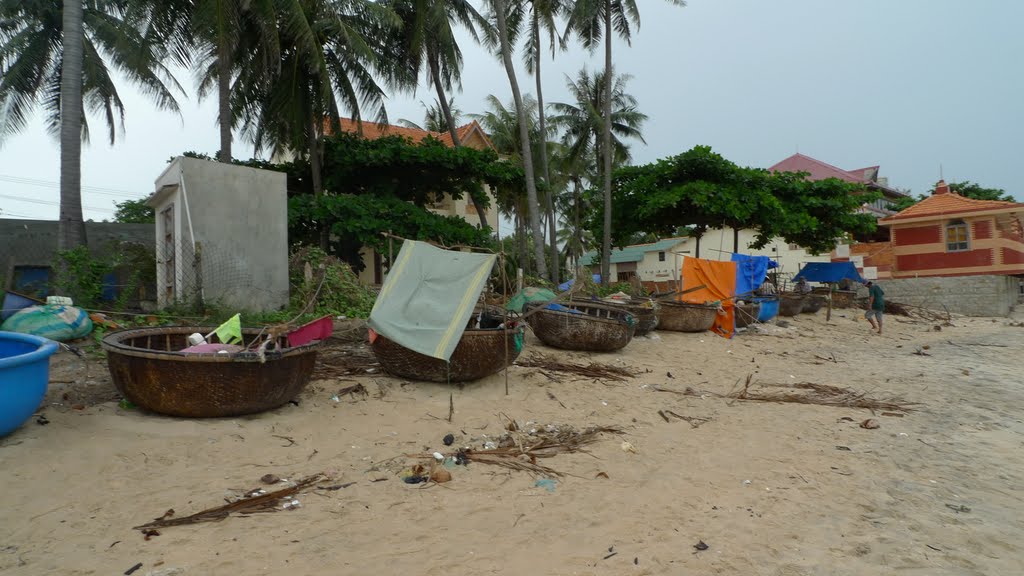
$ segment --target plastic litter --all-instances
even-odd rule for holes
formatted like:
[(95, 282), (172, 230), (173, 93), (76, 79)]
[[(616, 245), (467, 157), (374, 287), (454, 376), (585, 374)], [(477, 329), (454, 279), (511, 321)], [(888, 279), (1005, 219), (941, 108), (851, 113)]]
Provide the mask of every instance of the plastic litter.
[(544, 488), (550, 493), (555, 492), (557, 480), (546, 478), (536, 480), (535, 487)]

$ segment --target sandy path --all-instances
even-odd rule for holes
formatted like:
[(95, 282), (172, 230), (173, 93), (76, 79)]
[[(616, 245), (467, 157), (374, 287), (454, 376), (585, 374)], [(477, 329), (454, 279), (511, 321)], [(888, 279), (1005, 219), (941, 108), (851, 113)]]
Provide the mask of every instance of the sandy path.
[[(0, 442), (0, 479), (6, 491), (0, 518), (0, 570), (5, 574), (119, 574), (141, 561), (139, 576), (181, 567), (183, 574), (534, 574), (764, 574), (768, 575), (1021, 574), (1024, 563), (1023, 483), (1024, 329), (989, 320), (963, 319), (937, 333), (930, 324), (889, 323), (886, 337), (872, 336), (850, 310), (825, 325), (824, 312), (729, 341), (714, 336), (659, 332), (656, 340), (637, 339), (619, 354), (593, 355), (555, 352), (530, 339), (527, 350), (629, 365), (651, 370), (626, 384), (549, 380), (532, 369), (512, 368), (508, 397), (500, 375), (461, 389), (380, 377), (360, 377), (372, 396), (333, 403), (329, 396), (346, 382), (319, 381), (306, 390), (298, 405), (251, 417), (196, 422), (118, 409), (102, 381), (90, 383), (99, 402), (80, 411), (51, 405), (46, 427), (31, 422)], [(587, 454), (561, 455), (545, 463), (566, 474), (549, 493), (526, 474), (480, 464), (454, 470), (454, 481), (444, 485), (405, 485), (395, 475), (410, 459), (381, 463), (403, 453), (444, 449), (440, 438), (453, 432), (462, 444), (501, 434), (500, 412), (523, 422), (622, 426), (625, 437), (606, 436)], [(180, 516), (220, 504), (230, 488), (252, 489), (267, 472), (290, 478), (327, 470), (353, 485), (340, 491), (303, 494), (299, 510), (168, 529), (148, 543), (131, 528), (174, 508)], [(759, 383), (818, 382), (901, 395), (926, 406), (903, 418), (875, 416), (882, 428), (865, 431), (856, 423), (873, 415), (864, 410), (700, 398), (655, 391), (651, 385), (725, 393), (752, 372)], [(681, 421), (665, 423), (657, 410), (711, 419), (696, 429)], [(450, 390), (457, 408), (452, 425), (426, 415), (447, 416)], [(636, 455), (619, 448), (623, 439), (637, 447)], [(912, 354), (925, 344), (930, 357)], [(700, 539), (711, 548), (695, 554)], [(970, 508), (957, 513), (946, 504)]]

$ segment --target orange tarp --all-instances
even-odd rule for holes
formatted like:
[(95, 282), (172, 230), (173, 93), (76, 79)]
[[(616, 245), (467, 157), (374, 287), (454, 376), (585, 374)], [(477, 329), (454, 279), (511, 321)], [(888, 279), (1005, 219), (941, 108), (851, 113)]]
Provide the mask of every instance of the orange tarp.
[(719, 313), (712, 328), (713, 331), (726, 338), (731, 338), (735, 330), (733, 293), (735, 289), (737, 269), (735, 261), (714, 261), (688, 257), (684, 257), (682, 267), (683, 290), (703, 285), (705, 287), (678, 297), (684, 302), (695, 303), (721, 302), (724, 313)]

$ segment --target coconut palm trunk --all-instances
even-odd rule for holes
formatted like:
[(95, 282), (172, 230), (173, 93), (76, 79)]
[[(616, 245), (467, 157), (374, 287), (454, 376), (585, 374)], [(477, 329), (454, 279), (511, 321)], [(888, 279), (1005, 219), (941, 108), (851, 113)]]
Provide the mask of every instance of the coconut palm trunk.
[[(432, 51), (428, 50), (428, 59), (432, 82), (435, 87), (438, 99), (439, 105), (444, 117), (454, 146), (457, 147), (463, 146), (461, 142), (448, 99), (446, 97), (440, 78), (440, 65), (438, 55)], [(472, 197), (480, 223), (481, 228), (485, 228), (489, 227), (483, 206), (484, 206), (483, 198), (477, 197)]]
[(231, 96), (231, 60), (230, 47), (225, 39), (221, 39), (218, 48), (218, 98), (219, 114), (220, 148), (218, 155), (218, 161), (224, 163), (230, 163), (232, 159), (232, 115), (230, 102)]
[(81, 185), (82, 97), (84, 43), (83, 16), (83, 3), (79, 0), (64, 0), (62, 17), (63, 35), (63, 49), (60, 102), (60, 135), (61, 157), (60, 180), (60, 207), (58, 241), (58, 250), (68, 250), (84, 244), (86, 240), (82, 208)]
[(559, 253), (557, 243), (556, 221), (553, 194), (553, 190), (551, 186), (547, 148), (547, 136), (541, 74), (541, 60), (539, 52), (540, 40), (540, 25), (539, 18), (536, 8), (533, 12), (534, 24), (533, 28), (534, 36), (534, 44), (538, 49), (538, 53), (534, 63), (534, 71), (537, 94), (538, 112), (538, 126), (540, 134), (540, 151), (541, 173), (547, 188), (546, 209), (548, 213), (551, 263), (550, 278), (555, 284), (559, 283)]
[(602, 139), (603, 167), (603, 183), (604, 213), (601, 266), (602, 284), (610, 285), (611, 224), (612, 220), (612, 176), (611, 113), (613, 74), (612, 55), (612, 0), (605, 0), (605, 9), (604, 13), (605, 21), (605, 74), (604, 119)]
[(539, 206), (529, 133), (528, 119), (520, 111), (524, 110), (522, 95), (517, 81), (508, 31), (504, 0), (492, 0), (496, 15), (498, 32), (503, 62), (508, 76), (517, 112), (522, 150), (522, 158), (526, 183), (530, 228), (534, 238), (534, 251), (536, 271), (542, 279), (549, 279), (540, 222)]

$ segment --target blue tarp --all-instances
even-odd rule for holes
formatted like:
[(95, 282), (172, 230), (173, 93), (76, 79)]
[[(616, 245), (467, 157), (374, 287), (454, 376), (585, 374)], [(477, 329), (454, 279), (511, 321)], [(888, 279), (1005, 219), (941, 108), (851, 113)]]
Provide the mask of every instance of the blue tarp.
[[(559, 291), (565, 291), (569, 289), (574, 283), (575, 279), (571, 279), (566, 282), (561, 284), (557, 287)], [(601, 284), (601, 276), (598, 274), (593, 274), (592, 276), (594, 284)]]
[(778, 266), (777, 262), (772, 261), (766, 256), (750, 256), (741, 254), (733, 253), (730, 260), (737, 263), (737, 271), (735, 293), (740, 296), (754, 292), (764, 281), (767, 274), (767, 270)]
[(836, 283), (846, 279), (861, 283), (865, 281), (858, 272), (853, 262), (829, 262), (827, 263), (809, 263), (805, 264), (801, 271), (793, 278), (796, 281), (803, 278), (810, 282), (829, 283)]

